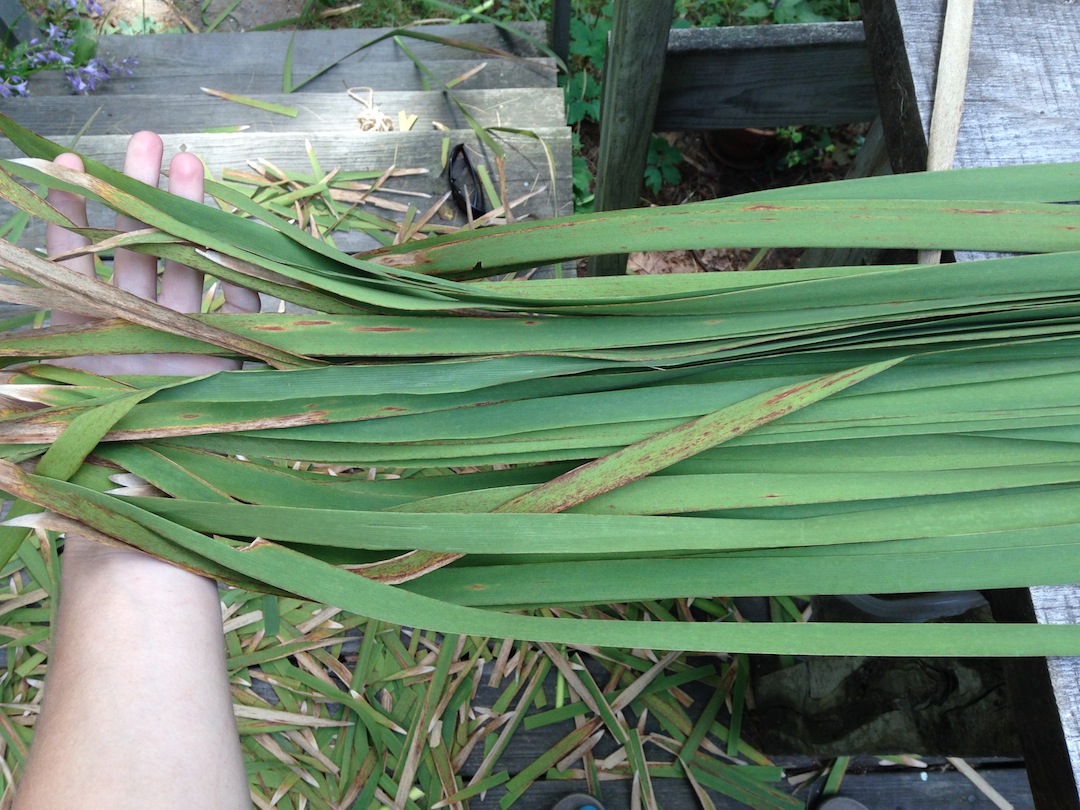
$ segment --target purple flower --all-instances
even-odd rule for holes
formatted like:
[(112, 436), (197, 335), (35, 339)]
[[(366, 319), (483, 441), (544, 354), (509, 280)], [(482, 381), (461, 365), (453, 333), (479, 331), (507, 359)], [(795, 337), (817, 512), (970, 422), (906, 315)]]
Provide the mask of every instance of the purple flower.
[(100, 58), (95, 57), (85, 65), (74, 69), (65, 71), (65, 76), (75, 94), (82, 95), (93, 91), (108, 78), (108, 68)]
[(70, 65), (73, 61), (73, 37), (50, 23), (48, 34), (49, 38), (45, 43), (36, 38), (30, 41), (25, 53), (25, 58), (30, 68), (39, 68), (51, 65)]
[(0, 56), (5, 57), (5, 62), (0, 64), (0, 98), (28, 95), (27, 80), (42, 70), (62, 70), (74, 93), (83, 94), (93, 92), (112, 76), (131, 75), (137, 61), (130, 58), (112, 62), (95, 57), (80, 66), (75, 51), (76, 32), (81, 24), (80, 16), (87, 14), (102, 15), (103, 11), (100, 4), (94, 0), (44, 0), (40, 33), (13, 52), (0, 48)]
[(99, 57), (94, 57), (84, 66), (65, 71), (65, 76), (75, 94), (85, 94), (93, 91), (115, 74), (132, 75), (132, 67), (137, 64), (137, 60), (133, 58), (126, 58), (118, 62), (109, 64)]
[(0, 84), (0, 97), (7, 98), (15, 96), (28, 97), (29, 95), (26, 80), (17, 75), (6, 77)]

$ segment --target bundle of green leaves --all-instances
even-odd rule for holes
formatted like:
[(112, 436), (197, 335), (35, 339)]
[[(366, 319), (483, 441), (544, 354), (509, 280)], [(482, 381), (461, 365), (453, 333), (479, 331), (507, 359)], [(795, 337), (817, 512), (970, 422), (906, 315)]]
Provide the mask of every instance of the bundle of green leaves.
[[(447, 632), (616, 647), (886, 655), (1067, 655), (1080, 650), (1080, 627), (613, 621), (525, 614), (520, 609), (681, 597), (886, 592), (1008, 587), (1071, 582), (1080, 561), (1080, 330), (1080, 291), (1076, 284), (1080, 207), (1055, 203), (1075, 195), (1080, 165), (1027, 166), (889, 177), (757, 193), (715, 202), (521, 223), (409, 242), (358, 256), (343, 255), (225, 186), (209, 186), (221, 209), (179, 199), (88, 160), (85, 175), (49, 163), (61, 148), (0, 117), (0, 129), (32, 158), (0, 163), (0, 194), (29, 213), (56, 222), (58, 214), (21, 183), (76, 189), (150, 227), (130, 234), (84, 229), (102, 252), (120, 245), (182, 262), (310, 309), (312, 315), (180, 316), (0, 241), (0, 260), (17, 284), (0, 287), (9, 300), (108, 313), (108, 320), (9, 333), (0, 340), (8, 399), (38, 404), (0, 420), (0, 487), (19, 500), (0, 538), (4, 558), (56, 515), (232, 584), (333, 604), (377, 619)], [(949, 266), (837, 267), (764, 272), (512, 282), (473, 279), (586, 255), (652, 248), (852, 246), (1010, 251), (1024, 255)], [(201, 378), (101, 377), (49, 364), (53, 357), (131, 352), (213, 353), (247, 360), (250, 368)], [(111, 478), (123, 470), (169, 497), (116, 494)]]

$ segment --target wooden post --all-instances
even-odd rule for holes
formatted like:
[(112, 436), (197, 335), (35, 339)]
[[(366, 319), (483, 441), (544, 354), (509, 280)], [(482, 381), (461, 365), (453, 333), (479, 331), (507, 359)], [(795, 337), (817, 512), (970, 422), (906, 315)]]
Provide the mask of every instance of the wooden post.
[[(616, 0), (604, 71), (601, 107), (601, 127), (595, 205), (597, 212), (635, 207), (638, 203), (658, 99), (675, 0)], [(619, 275), (625, 272), (626, 254), (591, 258), (589, 265), (589, 275)]]
[(550, 30), (550, 44), (553, 51), (566, 65), (569, 61), (570, 47), (570, 34), (571, 4), (570, 0), (553, 0), (552, 13), (552, 20)]

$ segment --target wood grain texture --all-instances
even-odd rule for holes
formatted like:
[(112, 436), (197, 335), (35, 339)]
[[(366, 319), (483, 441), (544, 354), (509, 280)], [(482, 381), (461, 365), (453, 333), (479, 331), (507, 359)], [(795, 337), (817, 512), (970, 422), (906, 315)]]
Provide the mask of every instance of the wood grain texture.
[[(1076, 138), (1080, 109), (1080, 79), (1074, 67), (1080, 60), (1080, 5), (1064, 0), (1029, 0), (1020, 6), (1010, 0), (979, 0), (975, 9), (965, 104), (953, 166), (962, 167), (1080, 160), (1080, 140)], [(868, 0), (863, 6), (894, 169), (904, 171), (919, 170), (918, 155), (925, 157), (945, 12), (945, 0)], [(1017, 713), (1028, 759), (1033, 764), (1051, 761), (1060, 742), (1072, 768), (1031, 768), (1032, 788), (1040, 807), (1065, 808), (1080, 806), (1080, 658), (1050, 659), (1045, 666), (1063, 739), (1034, 711)], [(1080, 621), (1080, 586), (1032, 588), (1030, 594), (1033, 616), (1044, 623), (1075, 623)], [(1017, 690), (1041, 704), (1039, 673), (1016, 674)], [(957, 260), (977, 259), (980, 254), (960, 253)]]
[(838, 124), (873, 120), (877, 114), (877, 99), (862, 23), (853, 22), (671, 30), (654, 130), (713, 129), (786, 126), (793, 124)]
[[(1076, 122), (1080, 120), (1080, 76), (1074, 67), (1080, 63), (1080, 5), (1062, 0), (1026, 0), (1021, 9), (1013, 0), (978, 0), (973, 27), (968, 84), (954, 167), (1077, 160), (1080, 153)], [(922, 141), (924, 151), (931, 116), (944, 11), (944, 0), (869, 0), (863, 4), (868, 31), (876, 25), (887, 24), (888, 6), (896, 5), (914, 96), (910, 112), (917, 113), (918, 126), (904, 126), (894, 132), (904, 139)], [(879, 88), (883, 109), (906, 103), (906, 97)], [(890, 54), (874, 54), (883, 62)]]
[[(360, 133), (358, 118), (367, 108), (343, 90), (322, 93), (309, 92), (259, 95), (260, 100), (288, 106), (300, 111), (294, 118), (222, 100), (203, 93), (173, 96), (165, 103), (155, 96), (50, 96), (8, 100), (0, 109), (10, 117), (39, 134), (62, 142), (80, 132), (89, 120), (88, 135), (123, 135), (149, 128), (160, 133), (178, 133), (213, 127), (247, 126), (251, 132)], [(521, 129), (561, 127), (565, 124), (563, 92), (558, 87), (485, 90), (456, 90), (453, 95), (482, 126), (510, 125)], [(453, 130), (470, 128), (461, 110), (445, 94), (436, 92), (380, 90), (371, 94), (371, 101), (383, 113), (391, 117), (396, 130), (399, 111), (418, 116), (412, 132), (431, 131), (436, 121)], [(366, 91), (357, 95), (368, 99)]]
[(892, 169), (899, 173), (925, 170), (927, 153), (926, 136), (917, 135), (923, 131), (915, 98), (915, 89), (902, 27), (896, 4), (893, 0), (867, 0), (864, 4), (864, 26), (879, 103), (879, 110)]
[[(659, 96), (674, 0), (624, 0), (615, 6), (605, 65), (605, 78), (601, 102), (601, 126), (595, 201), (595, 211), (607, 211), (636, 207), (640, 194), (653, 122)], [(620, 275), (625, 273), (627, 255), (596, 256), (589, 266), (590, 275)]]
[[(263, 54), (262, 59), (235, 68), (183, 63), (163, 65), (148, 69), (149, 60), (142, 62), (131, 77), (119, 76), (103, 86), (93, 97), (100, 98), (113, 95), (175, 96), (187, 94), (201, 94), (204, 87), (246, 95), (282, 93), (282, 62), (278, 54)], [(433, 86), (456, 79), (482, 63), (485, 67), (459, 86), (464, 89), (487, 89), (505, 87), (550, 87), (556, 84), (555, 60), (538, 58), (515, 61), (500, 59), (477, 60), (461, 58), (425, 62), (425, 66), (434, 74)], [(386, 90), (424, 90), (424, 74), (410, 62), (403, 65), (372, 61), (366, 64), (348, 64), (337, 66), (302, 88), (308, 92), (342, 92), (350, 87), (368, 86)], [(51, 95), (70, 96), (70, 87), (60, 74), (49, 73), (36, 75), (30, 91), (37, 97)], [(317, 65), (296, 65), (294, 77), (297, 81), (325, 66), (328, 61)]]
[[(130, 57), (138, 62), (131, 77), (118, 76), (98, 90), (96, 95), (165, 95), (198, 94), (203, 86), (242, 94), (282, 93), (286, 54), (294, 33), (293, 58), (293, 85), (325, 68), (330, 70), (302, 88), (308, 92), (341, 91), (350, 86), (370, 86), (385, 90), (423, 90), (423, 74), (393, 40), (385, 40), (356, 53), (356, 49), (392, 29), (334, 29), (291, 32), (262, 32), (100, 37), (98, 54), (109, 63)], [(512, 60), (473, 52), (459, 47), (410, 38), (401, 38), (407, 48), (444, 83), (483, 63), (487, 66), (462, 86), (469, 89), (500, 87), (556, 86), (555, 60), (539, 56), (531, 44), (490, 25), (422, 26), (423, 33), (497, 49), (520, 57)], [(45, 73), (35, 76), (31, 91), (36, 96), (70, 94), (70, 88), (60, 74)], [(544, 38), (544, 24), (525, 24), (521, 28), (532, 36)]]

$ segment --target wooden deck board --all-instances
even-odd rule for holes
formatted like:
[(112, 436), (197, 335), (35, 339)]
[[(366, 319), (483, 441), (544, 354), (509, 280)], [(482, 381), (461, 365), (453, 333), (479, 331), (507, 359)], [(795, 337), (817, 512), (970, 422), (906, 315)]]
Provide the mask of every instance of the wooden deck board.
[[(334, 92), (259, 95), (260, 100), (291, 107), (299, 111), (295, 118), (215, 98), (203, 93), (173, 96), (167, 105), (154, 96), (123, 95), (63, 97), (51, 96), (8, 100), (0, 110), (36, 133), (58, 140), (75, 136), (91, 121), (85, 135), (127, 135), (145, 128), (163, 133), (180, 133), (217, 126), (247, 126), (250, 132), (360, 133), (358, 117), (366, 112), (367, 106), (341, 90)], [(454, 96), (481, 126), (508, 125), (522, 129), (563, 127), (565, 123), (563, 92), (558, 87), (518, 89), (456, 90)], [(419, 91), (379, 91), (371, 93), (370, 100), (382, 113), (390, 116), (397, 131), (399, 111), (418, 116), (411, 132), (431, 131), (436, 121), (451, 129), (468, 129), (469, 124), (460, 108), (443, 94)], [(368, 100), (368, 93), (360, 92), (359, 96)]]
[[(153, 71), (138, 68), (131, 77), (120, 76), (107, 83), (96, 93), (97, 97), (114, 95), (175, 96), (185, 94), (202, 94), (202, 87), (246, 95), (278, 93), (283, 91), (282, 61), (271, 55), (261, 62), (239, 67), (235, 70), (206, 68), (190, 64), (179, 64)], [(460, 85), (464, 89), (487, 89), (505, 87), (549, 87), (555, 84), (554, 61), (547, 59), (530, 59), (521, 61), (456, 59), (433, 61), (426, 64), (434, 76), (431, 84), (448, 82), (483, 64), (484, 68)], [(373, 62), (365, 65), (336, 66), (304, 87), (306, 91), (341, 92), (350, 87), (375, 87), (381, 90), (423, 90), (425, 75), (411, 63), (399, 66)], [(31, 91), (35, 96), (70, 95), (70, 88), (60, 75), (51, 72), (35, 76)], [(294, 77), (298, 81), (326, 65), (321, 63), (317, 65), (296, 65)]]
[[(243, 65), (282, 61), (292, 41), (295, 66), (303, 64), (322, 65), (346, 56), (351, 63), (390, 61), (401, 65), (412, 64), (404, 53), (391, 39), (384, 39), (349, 57), (358, 48), (400, 29), (380, 28), (365, 29), (336, 28), (293, 31), (253, 31), (249, 32), (134, 36), (107, 35), (100, 38), (101, 53), (119, 56), (132, 56), (159, 66), (192, 62), (222, 69)], [(503, 51), (521, 57), (543, 56), (542, 52), (527, 40), (490, 25), (464, 25), (441, 24), (417, 26), (408, 29), (424, 35)], [(491, 57), (452, 45), (408, 36), (401, 36), (411, 52), (422, 60), (433, 60), (465, 58), (483, 60)], [(546, 23), (536, 22), (515, 25), (522, 33), (537, 40), (546, 41)]]
[[(445, 132), (380, 133), (376, 136), (360, 133), (299, 134), (295, 133), (185, 134), (163, 134), (166, 155), (186, 149), (200, 156), (215, 179), (226, 169), (249, 170), (248, 161), (267, 160), (283, 170), (311, 173), (306, 145), (309, 141), (324, 171), (384, 170), (390, 167), (427, 169), (427, 174), (388, 180), (387, 188), (425, 193), (428, 197), (403, 197), (399, 199), (424, 211), (449, 189), (440, 164), (443, 138), (449, 138), (451, 144), (466, 143), (481, 153), (477, 137), (470, 129)], [(570, 133), (566, 127), (536, 129), (536, 134), (544, 142), (523, 135), (497, 134), (506, 151), (506, 174), (508, 194), (513, 200), (541, 188), (542, 192), (514, 210), (517, 217), (544, 218), (572, 213), (573, 206), (569, 181), (571, 154)], [(87, 136), (78, 143), (80, 153), (111, 166), (120, 166), (128, 136)], [(360, 234), (344, 235), (336, 241), (343, 250), (357, 251), (375, 246)], [(43, 244), (44, 226), (35, 222), (20, 242), (26, 246)], [(112, 216), (99, 207), (90, 206), (91, 224), (108, 226)], [(21, 156), (10, 143), (0, 144), (0, 157), (11, 158)], [(373, 213), (397, 221), (402, 215), (372, 207)], [(0, 207), (0, 217), (7, 218), (11, 210), (5, 202)], [(548, 149), (554, 161), (555, 177), (550, 176)], [(464, 224), (464, 217), (457, 211), (454, 222)], [(487, 166), (493, 177), (497, 176), (494, 165)]]
[[(101, 36), (97, 53), (109, 63), (132, 57), (138, 62), (131, 76), (117, 76), (97, 90), (96, 96), (123, 95), (151, 95), (172, 96), (201, 93), (201, 86), (243, 94), (282, 93), (285, 61), (293, 32), (248, 32), (203, 34), (132, 36)], [(308, 91), (341, 92), (347, 87), (368, 86), (386, 90), (422, 90), (425, 76), (398, 45), (387, 39), (357, 53), (356, 49), (390, 29), (296, 31), (292, 67), (293, 86), (325, 69), (330, 68), (303, 88)], [(440, 82), (447, 82), (481, 65), (485, 67), (462, 85), (463, 89), (485, 89), (497, 87), (554, 87), (557, 75), (554, 60), (540, 55), (530, 43), (489, 26), (424, 26), (423, 33), (461, 40), (512, 53), (518, 58), (508, 59), (423, 40), (402, 38), (407, 47)], [(31, 90), (34, 96), (70, 95), (70, 88), (61, 74), (48, 72), (35, 76)], [(542, 35), (543, 25), (531, 24), (522, 27), (532, 35)]]
[[(1067, 161), (1080, 159), (1076, 114), (1080, 106), (1080, 74), (1074, 68), (1080, 61), (1080, 6), (1058, 0), (1029, 0), (1021, 13), (1009, 0), (981, 0), (975, 13), (967, 93), (954, 167)], [(944, 9), (943, 1), (913, 2), (898, 0), (903, 30), (901, 42), (910, 71), (896, 59), (880, 66), (878, 85), (883, 111), (903, 107), (904, 125), (886, 128), (894, 165), (905, 164), (901, 170), (920, 170), (916, 155), (925, 149), (932, 106)], [(867, 28), (871, 38), (878, 30), (891, 0), (868, 2)], [(870, 47), (884, 47), (876, 38)], [(910, 92), (914, 105), (906, 105)]]

